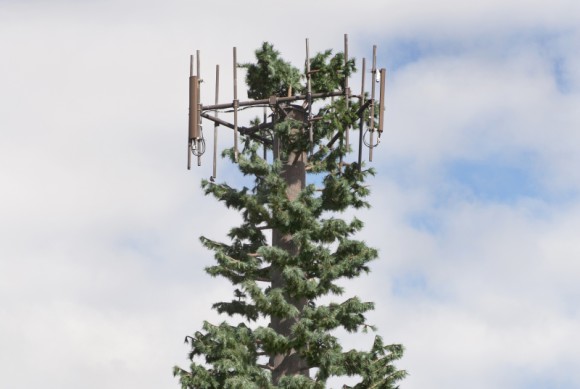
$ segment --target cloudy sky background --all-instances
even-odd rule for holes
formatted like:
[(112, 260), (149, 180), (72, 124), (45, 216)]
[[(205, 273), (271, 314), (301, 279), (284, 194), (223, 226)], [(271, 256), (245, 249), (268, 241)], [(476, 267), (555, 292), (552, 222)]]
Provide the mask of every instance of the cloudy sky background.
[[(219, 239), (238, 218), (211, 199), (202, 197), (198, 182), (212, 173), (209, 154), (202, 167), (185, 171), (188, 56), (198, 48), (202, 54), (202, 75), (208, 79), (203, 101), (213, 101), (211, 75), (216, 62), (222, 65), (224, 96), (231, 65), (231, 46), (237, 46), (239, 62), (251, 61), (254, 49), (267, 39), (297, 65), (303, 62), (304, 38), (309, 37), (312, 50), (341, 49), (344, 32), (349, 34), (351, 55), (369, 58), (373, 43), (379, 46), (379, 64), (389, 69), (386, 130), (373, 165), (379, 173), (371, 182), (373, 209), (358, 215), (367, 223), (362, 237), (382, 253), (369, 276), (348, 284), (351, 292), (378, 303), (370, 317), (386, 341), (406, 345), (406, 355), (398, 364), (411, 374), (401, 385), (408, 389), (439, 388), (580, 388), (580, 309), (580, 152), (580, 4), (577, 0), (429, 1), (371, 1), (217, 2), (130, 0), (0, 1), (0, 388), (178, 388), (170, 369), (176, 364), (187, 366), (184, 336), (199, 329), (203, 319), (220, 320), (208, 309), (213, 302), (231, 295), (227, 283), (207, 277), (201, 270), (212, 262), (211, 254), (200, 247), (199, 234)], [(238, 180), (233, 170), (222, 163), (218, 174), (223, 179)], [(345, 344), (368, 345), (372, 337), (345, 337)], [(232, 138), (225, 128), (221, 137), (224, 148)]]

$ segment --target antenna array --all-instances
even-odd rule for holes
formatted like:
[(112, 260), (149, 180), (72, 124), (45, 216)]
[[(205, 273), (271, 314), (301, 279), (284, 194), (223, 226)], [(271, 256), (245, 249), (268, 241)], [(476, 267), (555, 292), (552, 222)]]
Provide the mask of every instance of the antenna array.
[[(372, 82), (371, 91), (368, 101), (365, 91), (366, 59), (362, 58), (361, 75), (361, 95), (352, 94), (349, 85), (349, 78), (345, 77), (343, 89), (324, 93), (312, 93), (311, 77), (318, 69), (311, 69), (311, 62), (309, 50), (309, 40), (306, 38), (306, 94), (300, 95), (272, 96), (266, 99), (239, 101), (237, 83), (237, 49), (233, 47), (233, 102), (219, 104), (220, 67), (216, 64), (215, 81), (215, 103), (211, 105), (203, 105), (200, 100), (200, 85), (202, 81), (200, 77), (200, 51), (196, 50), (196, 71), (194, 75), (194, 56), (190, 55), (189, 98), (188, 157), (187, 168), (191, 169), (191, 156), (197, 157), (197, 166), (201, 166), (201, 156), (206, 152), (205, 139), (203, 134), (202, 119), (214, 122), (213, 173), (210, 180), (216, 179), (218, 127), (222, 126), (234, 130), (234, 160), (238, 159), (239, 136), (247, 136), (264, 144), (264, 158), (266, 158), (266, 150), (277, 147), (270, 137), (263, 134), (273, 130), (277, 115), (272, 115), (272, 121), (267, 122), (267, 109), (282, 113), (287, 117), (296, 106), (289, 103), (302, 101), (303, 114), (311, 147), (313, 147), (313, 123), (316, 119), (312, 114), (313, 101), (341, 96), (345, 98), (347, 109), (351, 99), (359, 99), (361, 108), (357, 111), (359, 123), (358, 166), (361, 167), (363, 145), (369, 149), (369, 161), (373, 160), (373, 150), (378, 146), (384, 127), (386, 69), (376, 67), (377, 53), (377, 45), (373, 46), (371, 74)], [(249, 127), (239, 126), (238, 115), (240, 109), (263, 107), (263, 123)], [(345, 142), (347, 147), (351, 144), (348, 127), (344, 134), (337, 133), (327, 145), (331, 148), (336, 141)], [(219, 111), (230, 110), (233, 114), (233, 123), (219, 117)], [(344, 57), (346, 70), (348, 59), (348, 35), (344, 34)], [(368, 125), (365, 115), (366, 110), (370, 110)], [(376, 84), (379, 84), (378, 100), (376, 96)], [(378, 110), (378, 124), (374, 122)], [(375, 141), (375, 131), (377, 136)]]

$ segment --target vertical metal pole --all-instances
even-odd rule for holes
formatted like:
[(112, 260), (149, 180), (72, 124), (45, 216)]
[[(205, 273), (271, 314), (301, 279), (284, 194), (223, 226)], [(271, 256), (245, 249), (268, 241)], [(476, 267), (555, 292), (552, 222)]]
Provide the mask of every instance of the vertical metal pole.
[(341, 133), (339, 135), (339, 147), (340, 151), (339, 164), (339, 174), (341, 174), (342, 173), (343, 159), (344, 156), (342, 150), (344, 146), (344, 135), (345, 134)]
[(374, 130), (375, 132), (375, 117), (374, 119), (375, 111), (375, 95), (376, 73), (377, 69), (376, 68), (376, 51), (377, 47), (375, 44), (373, 47), (372, 72), (371, 70), (372, 76), (372, 90), (371, 95), (370, 118), (370, 132), (369, 155), (369, 161), (372, 162), (373, 156)]
[(307, 86), (307, 99), (311, 94), (311, 75), (310, 71), (311, 71), (310, 65), (309, 48), (309, 40), (310, 39), (306, 38), (306, 66)]
[[(344, 34), (344, 42), (345, 72), (344, 90), (345, 92), (345, 105), (347, 112), (349, 107), (349, 100), (350, 96), (349, 89), (349, 82), (347, 74), (348, 58), (348, 34)], [(347, 150), (350, 146), (349, 135), (349, 124), (346, 129), (345, 139)]]
[(273, 132), (274, 133), (273, 140), (273, 156), (274, 160), (280, 160), (280, 143), (279, 138), (280, 137), (275, 134), (275, 129), (277, 122), (278, 117), (276, 112), (274, 112), (272, 120)]
[[(266, 162), (267, 160), (267, 146), (265, 141), (263, 144), (263, 158)], [(263, 123), (265, 124), (267, 121), (267, 107), (264, 107), (263, 112)]]
[(234, 108), (234, 159), (236, 163), (238, 160), (238, 107), (239, 103), (237, 93), (237, 50), (235, 46), (233, 49), (233, 67), (234, 89), (234, 102), (233, 100)]
[[(364, 118), (364, 111), (363, 111), (360, 118), (359, 125), (359, 143), (358, 158), (358, 162), (359, 172), (362, 168), (362, 152), (363, 140)], [(361, 107), (364, 106), (365, 98), (364, 92), (365, 78), (365, 73), (366, 61), (364, 57), (362, 60), (362, 71), (361, 92), (361, 96), (360, 101)]]
[(306, 38), (306, 64), (307, 86), (307, 98), (306, 96), (308, 106), (307, 111), (306, 119), (308, 122), (308, 126), (310, 149), (310, 153), (312, 154), (314, 146), (313, 135), (313, 130), (311, 118), (312, 106), (312, 102), (311, 79), (311, 73), (309, 51), (309, 40), (310, 39)]
[[(217, 154), (218, 132), (218, 127), (220, 125), (216, 122), (214, 122), (214, 130), (213, 165), (213, 174), (212, 176), (214, 180), (217, 176)], [(220, 71), (219, 64), (216, 67), (216, 71), (215, 94), (215, 104), (218, 105), (219, 95), (219, 69)], [(216, 109), (214, 112), (216, 118), (220, 117), (219, 116), (219, 111)]]

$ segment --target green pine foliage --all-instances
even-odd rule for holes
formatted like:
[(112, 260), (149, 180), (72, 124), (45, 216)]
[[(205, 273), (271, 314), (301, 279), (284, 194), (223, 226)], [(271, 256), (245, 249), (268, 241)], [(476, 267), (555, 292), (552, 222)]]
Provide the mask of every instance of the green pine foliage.
[[(344, 350), (333, 331), (341, 328), (351, 332), (375, 330), (366, 320), (365, 314), (375, 306), (354, 296), (346, 298), (339, 280), (357, 277), (369, 271), (369, 262), (377, 258), (377, 251), (353, 236), (364, 227), (360, 219), (345, 220), (339, 217), (344, 210), (368, 207), (369, 188), (363, 182), (374, 171), (360, 168), (356, 163), (340, 165), (348, 151), (341, 141), (329, 147), (329, 140), (356, 121), (359, 106), (353, 102), (347, 109), (344, 99), (338, 98), (321, 105), (318, 114), (322, 119), (313, 122), (314, 152), (308, 159), (308, 176), (315, 176), (321, 187), (310, 184), (292, 202), (286, 195), (287, 184), (281, 175), (285, 155), (297, 150), (310, 151), (308, 137), (289, 130), (304, 125), (291, 119), (278, 121), (272, 134), (280, 138), (282, 147), (280, 160), (265, 161), (260, 151), (262, 145), (246, 137), (237, 165), (243, 175), (253, 178), (253, 185), (236, 189), (224, 183), (202, 182), (205, 192), (241, 214), (243, 222), (229, 231), (227, 243), (217, 242), (206, 237), (201, 238), (202, 244), (214, 253), (216, 263), (205, 270), (211, 275), (227, 278), (234, 287), (233, 300), (212, 305), (219, 313), (240, 318), (242, 325), (204, 323), (203, 329), (185, 339), (191, 348), (189, 370), (174, 367), (174, 375), (179, 376), (182, 389), (325, 388), (327, 380), (333, 376), (356, 376), (361, 381), (351, 388), (398, 388), (397, 383), (407, 375), (405, 371), (397, 370), (394, 364), (404, 354), (402, 345), (384, 345), (380, 336), (376, 336), (370, 351)], [(298, 70), (282, 60), (271, 44), (265, 43), (256, 53), (257, 64), (245, 64), (250, 98), (265, 98), (272, 94), (285, 96), (290, 88), (296, 91), (304, 90)], [(311, 69), (319, 69), (312, 81), (313, 92), (326, 92), (340, 88), (346, 75), (354, 70), (354, 61), (350, 60), (345, 70), (343, 54), (326, 51), (312, 58)], [(298, 374), (284, 376), (274, 385), (267, 359), (274, 355), (286, 354), (294, 350), (316, 374), (310, 377)], [(280, 248), (269, 245), (266, 235), (273, 229), (291, 237), (298, 253), (294, 256)], [(273, 317), (295, 319), (290, 334), (279, 334), (270, 327), (256, 324), (259, 318), (271, 319)], [(274, 267), (279, 270), (284, 282), (284, 288), (272, 288), (270, 271)], [(336, 302), (324, 304), (319, 301), (326, 296), (335, 296)], [(224, 154), (234, 160), (233, 150), (227, 150)], [(307, 301), (305, 305), (297, 305), (295, 301)]]
[(256, 63), (242, 64), (240, 67), (247, 69), (246, 82), (249, 88), (247, 93), (249, 98), (256, 99), (264, 99), (273, 96), (287, 96), (301, 90), (301, 86), (300, 81), (302, 77), (298, 69), (280, 58), (280, 54), (269, 42), (264, 42), (261, 48), (256, 51)]
[(350, 59), (345, 68), (344, 53), (338, 53), (332, 57), (332, 50), (327, 50), (317, 54), (311, 59), (312, 79), (312, 90), (316, 92), (321, 92), (326, 93), (338, 90), (342, 90), (344, 86), (344, 79), (346, 73), (347, 78), (355, 69), (354, 59)]

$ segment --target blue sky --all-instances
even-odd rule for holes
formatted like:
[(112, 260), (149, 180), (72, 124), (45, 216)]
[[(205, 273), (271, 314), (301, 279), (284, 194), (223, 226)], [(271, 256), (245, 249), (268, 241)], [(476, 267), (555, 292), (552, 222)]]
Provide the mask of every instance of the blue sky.
[[(352, 56), (369, 58), (373, 44), (378, 44), (379, 66), (388, 68), (386, 128), (372, 165), (378, 173), (371, 183), (373, 208), (356, 214), (366, 223), (360, 238), (379, 249), (380, 256), (365, 279), (345, 282), (349, 291), (377, 303), (371, 318), (386, 341), (405, 344), (407, 351), (399, 366), (411, 372), (401, 388), (490, 389), (580, 388), (580, 375), (573, 362), (580, 360), (579, 301), (580, 159), (580, 3), (572, 0), (492, 1), (469, 3), (450, 0), (440, 2), (391, 0), (358, 2), (359, 13), (346, 1), (295, 2), (283, 12), (292, 33), (281, 27), (279, 4), (253, 1), (223, 4), (144, 0), (62, 2), (0, 2), (0, 195), (0, 387), (16, 389), (40, 386), (58, 389), (78, 388), (179, 387), (170, 370), (174, 364), (187, 365), (184, 336), (200, 329), (203, 320), (221, 320), (209, 307), (232, 294), (228, 284), (205, 275), (201, 269), (212, 263), (211, 255), (199, 245), (199, 234), (221, 240), (239, 216), (201, 194), (199, 181), (211, 175), (211, 158), (207, 154), (202, 167), (185, 171), (188, 55), (200, 49), (206, 86), (202, 100), (213, 99), (211, 73), (216, 63), (229, 70), (232, 45), (238, 47), (239, 62), (247, 62), (264, 39), (272, 42), (294, 65), (303, 63), (304, 38), (310, 38), (311, 50), (342, 49), (343, 34), (348, 32)], [(231, 166), (221, 161), (218, 177), (241, 183)], [(373, 337), (344, 335), (344, 344), (360, 347)], [(220, 148), (231, 145), (232, 134), (224, 129), (220, 136)], [(223, 101), (231, 100), (230, 86), (224, 81)], [(249, 22), (258, 12), (266, 17), (259, 23)]]

